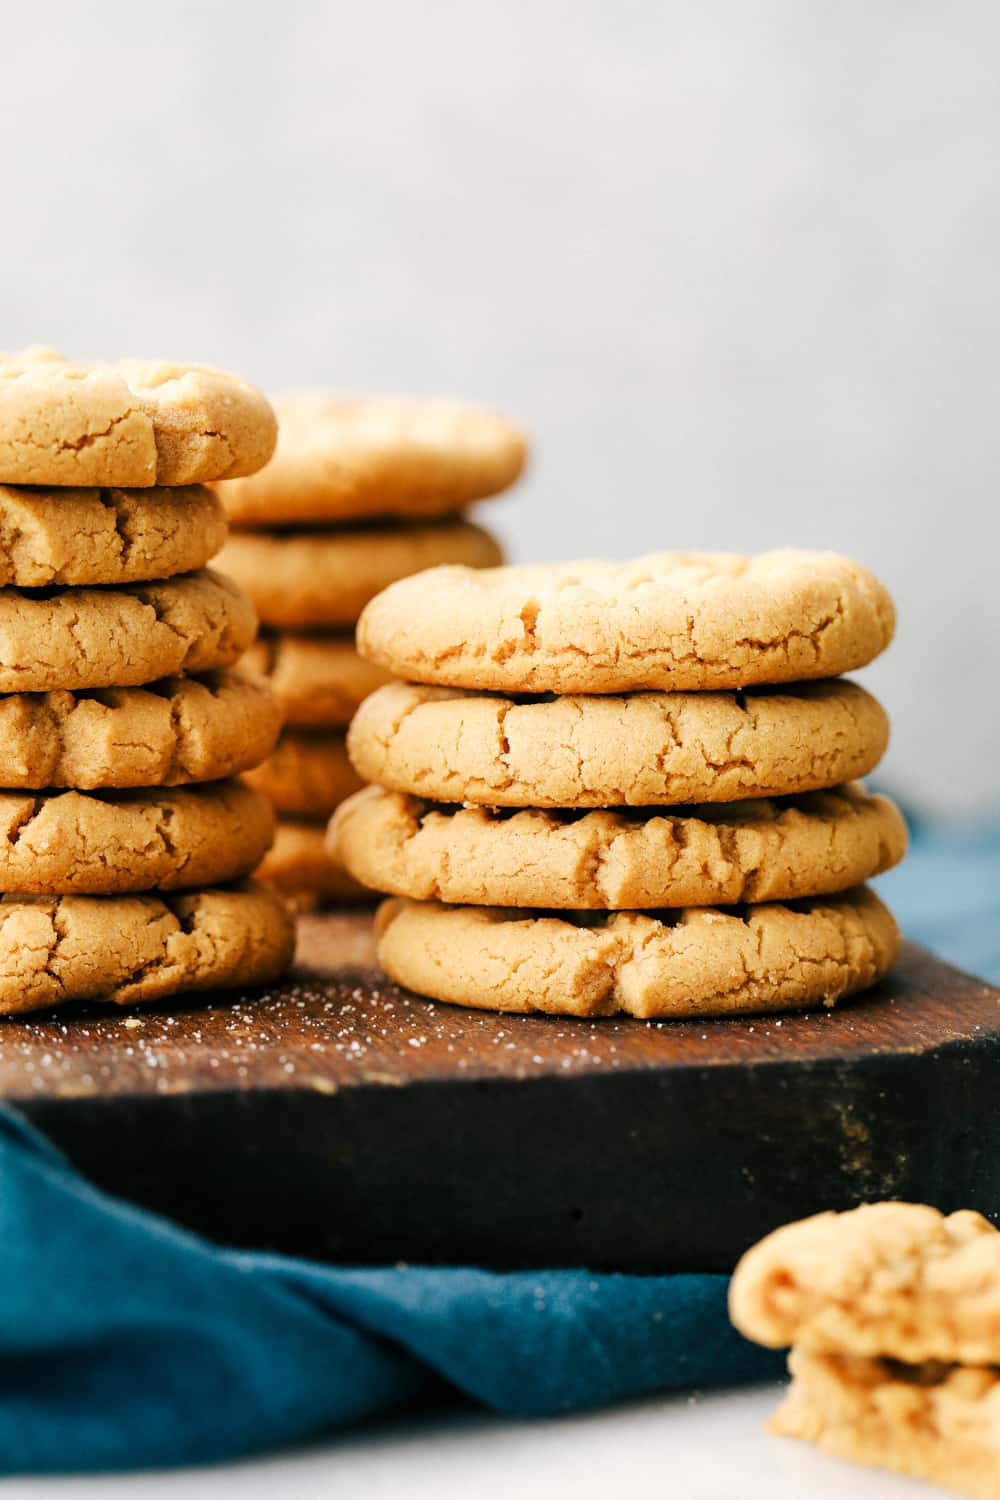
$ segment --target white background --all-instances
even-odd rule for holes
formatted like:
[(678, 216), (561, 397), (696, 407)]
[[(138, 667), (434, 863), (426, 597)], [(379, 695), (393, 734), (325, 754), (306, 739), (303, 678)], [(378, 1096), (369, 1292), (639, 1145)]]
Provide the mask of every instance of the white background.
[(448, 393), (490, 399), (524, 421), (538, 443), (531, 480), (493, 512), (517, 556), (623, 555), (664, 545), (754, 548), (793, 542), (853, 551), (886, 577), (900, 602), (900, 642), (870, 679), (894, 713), (896, 736), (887, 773), (904, 795), (935, 811), (987, 810), (999, 805), (1000, 551), (996, 518), (1000, 352), (998, 152), (1000, 9), (989, 0), (746, 0), (376, 0), (19, 4), (1, 3), (0, 348), (47, 340), (80, 357), (133, 353), (203, 360), (234, 368), (273, 391), (293, 384)]
[(6, 1500), (265, 1500), (289, 1496), (302, 1500), (537, 1500), (608, 1500), (608, 1496), (663, 1500), (845, 1500), (930, 1500), (943, 1492), (878, 1470), (846, 1464), (798, 1441), (773, 1437), (762, 1429), (781, 1398), (777, 1387), (732, 1393), (668, 1396), (621, 1408), (555, 1421), (518, 1423), (469, 1411), (415, 1416), (364, 1427), (308, 1448), (222, 1468), (152, 1474), (7, 1481), (2, 1488)]

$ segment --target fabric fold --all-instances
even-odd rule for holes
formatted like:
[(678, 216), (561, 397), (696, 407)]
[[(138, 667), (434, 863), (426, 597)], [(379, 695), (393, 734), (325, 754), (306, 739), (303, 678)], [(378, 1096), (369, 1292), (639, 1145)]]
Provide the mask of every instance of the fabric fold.
[(0, 1464), (7, 1473), (60, 1472), (203, 1463), (272, 1448), (421, 1400), (450, 1387), (495, 1410), (533, 1416), (573, 1411), (664, 1388), (739, 1382), (777, 1374), (780, 1360), (743, 1342), (727, 1323), (723, 1275), (633, 1276), (567, 1271), (497, 1273), (465, 1268), (398, 1267), (356, 1270), (222, 1249), (94, 1189), (24, 1122), (8, 1112), (0, 1117)]

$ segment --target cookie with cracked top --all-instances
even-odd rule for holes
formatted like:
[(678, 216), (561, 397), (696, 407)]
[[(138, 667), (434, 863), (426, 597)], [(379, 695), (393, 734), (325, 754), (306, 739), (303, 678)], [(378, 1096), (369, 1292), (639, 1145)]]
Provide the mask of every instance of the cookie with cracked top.
[(255, 476), (225, 482), (219, 491), (231, 519), (237, 525), (251, 527), (340, 521), (379, 516), (437, 517), (508, 488), (520, 476), (526, 458), (526, 439), (514, 425), (492, 411), (456, 402), (385, 397), (346, 398), (315, 392), (276, 397), (274, 404), (279, 420), (278, 445), (272, 461)]
[(867, 775), (880, 760), (888, 741), (888, 720), (878, 701), (855, 683), (837, 680), (739, 692), (639, 693), (627, 696), (579, 695), (528, 701), (445, 688), (391, 682), (364, 701), (348, 734), (348, 747), (355, 766), (364, 781), (437, 801), (508, 807), (578, 808), (719, 802), (795, 794), (829, 787)]
[(0, 891), (25, 895), (80, 894), (116, 894), (153, 890), (169, 891), (216, 884), (247, 876), (271, 845), (275, 817), (267, 798), (237, 780), (174, 789), (93, 793), (74, 790), (42, 793), (0, 792)]
[(182, 672), (211, 670), (233, 665), (254, 637), (256, 622), (252, 605), (232, 581), (209, 568), (166, 580), (121, 587), (70, 587), (35, 595), (11, 589), (0, 590), (0, 693), (42, 692), (140, 685)]
[(906, 849), (906, 827), (899, 810), (885, 797), (868, 795), (859, 784), (797, 797), (655, 811), (597, 810), (580, 813), (529, 809), (504, 812), (490, 808), (438, 804), (373, 786), (342, 803), (331, 822), (327, 848), (361, 883), (386, 893), (453, 904), (576, 909), (632, 909), (763, 902), (829, 894), (855, 886), (898, 863)]
[(297, 727), (346, 727), (364, 698), (388, 681), (388, 673), (365, 660), (356, 651), (352, 634), (333, 635), (322, 633), (271, 632), (260, 634), (240, 663), (241, 671), (265, 678), (280, 703), (286, 725)]
[(888, 970), (899, 952), (899, 933), (891, 913), (871, 891), (863, 886), (841, 895), (743, 908), (684, 908), (658, 913), (625, 912), (570, 916), (499, 907), (451, 906), (393, 898), (382, 904), (376, 917), (378, 959), (390, 979), (428, 998), (479, 1009), (589, 1017), (623, 1013), (645, 1019), (733, 1015), (828, 1006), (877, 982)]
[(148, 487), (184, 485), (248, 474), (263, 466), (273, 453), (277, 433), (275, 414), (261, 392), (236, 376), (204, 366), (133, 360), (102, 364), (72, 363), (50, 353), (0, 356), (0, 483), (23, 485)]
[(245, 779), (268, 799), (280, 813), (294, 817), (327, 818), (338, 804), (358, 789), (361, 783), (348, 757), (344, 734), (336, 733), (285, 730), (274, 752), (265, 762), (247, 773)]
[(125, 584), (168, 577), (201, 568), (219, 551), (226, 537), (226, 518), (220, 503), (209, 489), (199, 486), (137, 490), (106, 488), (45, 489), (0, 485), (0, 584), (30, 588), (63, 585)]
[(357, 636), (360, 653), (404, 679), (441, 685), (512, 692), (599, 693), (721, 689), (831, 677), (866, 665), (891, 642), (895, 612), (885, 587), (861, 565), (833, 553), (789, 550), (753, 555), (660, 552), (626, 563), (588, 562), (486, 569), (443, 568), (395, 583), (369, 604), (360, 619)]
[(179, 994), (267, 984), (280, 977), (292, 960), (295, 936), (293, 919), (279, 897), (255, 883), (173, 895), (9, 897), (0, 900), (0, 1014), (16, 1014), (73, 1001), (107, 1001), (122, 1005), (160, 1001)]
[(351, 626), (370, 599), (397, 579), (441, 563), (463, 563), (474, 569), (491, 567), (502, 560), (502, 549), (486, 530), (462, 520), (362, 529), (288, 533), (232, 532), (217, 562), (247, 592), (263, 624), (292, 630)]
[(981, 1215), (964, 1210), (947, 1215), (921, 1203), (889, 1202), (864, 1205), (843, 1213), (826, 1212), (780, 1227), (747, 1251), (736, 1269), (730, 1292), (730, 1316), (743, 1334), (757, 1342), (777, 1349), (798, 1342), (818, 1351), (864, 1356), (883, 1356), (914, 1364), (930, 1360), (946, 1363), (1000, 1364), (1000, 1232)]
[(231, 670), (162, 679), (145, 686), (74, 692), (18, 693), (0, 695), (0, 785), (7, 789), (70, 787), (81, 789), (148, 787), (220, 780), (255, 766), (273, 750), (280, 728), (280, 708), (266, 685)]

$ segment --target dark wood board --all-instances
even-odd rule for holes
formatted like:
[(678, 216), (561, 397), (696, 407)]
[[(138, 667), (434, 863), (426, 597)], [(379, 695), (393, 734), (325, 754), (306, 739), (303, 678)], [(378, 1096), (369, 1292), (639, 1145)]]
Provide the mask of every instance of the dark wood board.
[(891, 980), (869, 995), (830, 1011), (737, 1020), (661, 1023), (506, 1017), (432, 1004), (392, 987), (373, 968), (368, 915), (333, 914), (302, 921), (299, 963), (288, 981), (271, 992), (127, 1011), (95, 1006), (0, 1022), (0, 1097), (20, 1108), (97, 1183), (227, 1243), (361, 1262), (429, 1261), (499, 1265), (581, 1265), (635, 1269), (726, 1269), (752, 1240), (787, 1218), (887, 1196), (1000, 1212), (1000, 993), (909, 945)]

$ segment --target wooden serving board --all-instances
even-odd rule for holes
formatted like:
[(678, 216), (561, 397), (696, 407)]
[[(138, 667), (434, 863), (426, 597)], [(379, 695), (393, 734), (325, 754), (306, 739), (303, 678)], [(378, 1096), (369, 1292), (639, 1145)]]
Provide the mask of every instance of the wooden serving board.
[(820, 1209), (897, 1196), (1000, 1214), (1000, 993), (910, 945), (891, 979), (871, 994), (832, 1011), (737, 1020), (661, 1023), (506, 1017), (429, 1003), (397, 989), (374, 971), (368, 915), (334, 914), (302, 921), (299, 964), (287, 982), (269, 992), (124, 1011), (104, 1005), (0, 1022), (0, 1097), (17, 1105), (97, 1183), (224, 1242), (361, 1262), (430, 1261), (508, 1266), (575, 1265), (629, 1269), (728, 1269), (747, 1244), (779, 1223)]

